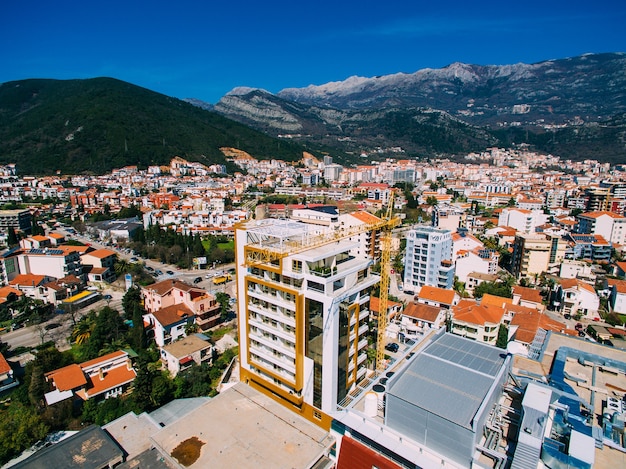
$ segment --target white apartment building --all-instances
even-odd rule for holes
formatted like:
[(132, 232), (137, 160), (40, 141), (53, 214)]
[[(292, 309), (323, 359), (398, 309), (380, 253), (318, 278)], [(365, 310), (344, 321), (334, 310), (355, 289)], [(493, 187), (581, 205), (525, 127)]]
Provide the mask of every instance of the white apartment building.
[(515, 208), (503, 208), (500, 214), (498, 222), (498, 226), (506, 226), (514, 228), (519, 232), (529, 234), (534, 233), (536, 227), (544, 224), (549, 220), (549, 216), (544, 214), (541, 210), (531, 210)]
[(580, 214), (577, 218), (577, 232), (583, 234), (590, 234), (601, 235), (608, 241), (613, 244), (626, 244), (626, 217), (612, 212), (604, 211), (598, 211)]
[(329, 428), (332, 419), (328, 416), (366, 374), (370, 289), (380, 281), (370, 270), (373, 260), (368, 254), (355, 254), (355, 242), (337, 235), (336, 229), (288, 220), (265, 219), (247, 222), (236, 227), (235, 240), (238, 269), (237, 275), (240, 364), (241, 380), (270, 396), (324, 428)]
[(454, 275), (454, 265), (452, 261), (452, 236), (450, 231), (426, 226), (416, 226), (407, 233), (406, 240), (405, 266), (404, 277), (404, 290), (410, 292), (416, 292), (424, 285), (436, 286), (440, 288), (449, 289), (453, 287)]
[(466, 283), (470, 273), (478, 273), (494, 275), (498, 272), (499, 253), (494, 250), (483, 248), (475, 248), (471, 251), (462, 250), (458, 252), (455, 258), (455, 274), (460, 282)]
[(40, 275), (44, 275), (58, 279), (71, 275), (82, 278), (82, 265), (79, 252), (71, 249), (65, 249), (46, 248), (42, 249), (33, 249), (25, 250), (17, 257), (20, 273)]

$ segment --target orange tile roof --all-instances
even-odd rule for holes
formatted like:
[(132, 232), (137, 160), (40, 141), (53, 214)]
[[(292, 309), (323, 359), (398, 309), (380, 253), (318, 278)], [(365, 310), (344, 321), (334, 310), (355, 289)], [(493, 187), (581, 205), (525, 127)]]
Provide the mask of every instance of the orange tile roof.
[(111, 250), (105, 249), (96, 249), (96, 250), (89, 252), (84, 253), (100, 259), (101, 259), (116, 255), (116, 252)]
[(9, 282), (10, 285), (37, 286), (41, 285), (45, 281), (46, 277), (45, 275), (25, 274), (18, 274), (14, 279)]
[(594, 287), (590, 285), (575, 278), (571, 279), (560, 279), (560, 283), (564, 291), (565, 290), (573, 288), (578, 287), (579, 290), (587, 290), (587, 291), (596, 294)]
[(137, 374), (133, 368), (128, 369), (127, 365), (122, 365), (108, 370), (103, 373), (103, 379), (101, 380), (98, 374), (96, 374), (87, 378), (87, 385), (85, 393), (87, 398), (91, 398), (109, 390), (128, 383), (134, 380)]
[(464, 308), (453, 308), (453, 316), (454, 320), (482, 326), (488, 323), (491, 324), (499, 324), (502, 320), (505, 310), (501, 307), (490, 305), (477, 304)]
[(80, 366), (76, 364), (73, 364), (45, 374), (45, 376), (53, 381), (56, 387), (60, 391), (68, 391), (84, 385), (88, 382), (87, 381)]
[(18, 289), (9, 286), (5, 286), (0, 288), (0, 298), (5, 299), (11, 294), (14, 294), (19, 297), (19, 296), (23, 296), (23, 292), (22, 292)]
[(610, 216), (612, 218), (617, 219), (621, 219), (625, 218), (625, 217), (616, 213), (607, 211), (596, 211), (594, 212), (589, 212), (580, 214), (579, 217), (592, 218), (598, 218), (604, 215)]
[(455, 291), (427, 285), (422, 286), (418, 295), (419, 299), (434, 301), (448, 305), (452, 305), (454, 301), (455, 295)]
[(513, 286), (513, 295), (520, 295), (521, 299), (525, 301), (528, 301), (537, 303), (541, 303), (543, 299), (540, 291), (533, 288), (524, 287), (520, 286)]
[(372, 214), (369, 213), (364, 211), (357, 211), (359, 212), (354, 212), (350, 214), (351, 216), (364, 223), (375, 223), (380, 221), (381, 219)]
[(502, 297), (486, 293), (483, 296), (480, 302), (481, 305), (492, 305), (500, 307), (507, 305), (513, 304), (513, 299), (511, 298)]
[(12, 369), (7, 361), (4, 356), (0, 352), (0, 375), (5, 374), (11, 372)]
[[(370, 299), (370, 310), (373, 312), (378, 313), (379, 309), (380, 301), (378, 297), (371, 296)], [(391, 301), (393, 300), (388, 300), (387, 310), (391, 308), (400, 306), (401, 304), (397, 302)]]
[(179, 322), (187, 318), (195, 316), (189, 308), (183, 304), (176, 304), (161, 309), (153, 313), (152, 313), (155, 318), (162, 326), (166, 327)]
[(611, 279), (607, 279), (607, 282), (610, 287), (615, 286), (617, 292), (619, 293), (626, 294), (626, 280)]
[(421, 303), (411, 302), (406, 307), (402, 314), (411, 318), (425, 321), (430, 322), (435, 322), (441, 311), (441, 308), (434, 306)]
[(524, 343), (530, 344), (534, 339), (539, 328), (549, 331), (564, 332), (566, 328), (566, 324), (554, 320), (545, 315), (533, 309), (525, 308), (525, 311), (521, 310), (515, 313), (511, 321), (511, 326), (517, 326), (517, 330), (515, 333), (515, 340)]

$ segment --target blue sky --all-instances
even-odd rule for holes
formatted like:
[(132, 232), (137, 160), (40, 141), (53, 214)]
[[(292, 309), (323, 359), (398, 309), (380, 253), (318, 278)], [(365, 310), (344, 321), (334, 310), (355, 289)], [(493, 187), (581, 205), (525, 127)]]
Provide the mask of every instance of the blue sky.
[(259, 87), (275, 93), (286, 87), (297, 87), (343, 80), (354, 75), (366, 77), (442, 67), (456, 61), (483, 65), (525, 63), (598, 52), (626, 52), (626, 5), (625, 1), (531, 0), (523, 2), (487, 1), (424, 2), (419, 0), (347, 1), (222, 1), (181, 0), (175, 1), (111, 0), (106, 2), (23, 0), (0, 7), (0, 82), (29, 78), (86, 78), (110, 76), (177, 98), (194, 97), (213, 103), (236, 86)]

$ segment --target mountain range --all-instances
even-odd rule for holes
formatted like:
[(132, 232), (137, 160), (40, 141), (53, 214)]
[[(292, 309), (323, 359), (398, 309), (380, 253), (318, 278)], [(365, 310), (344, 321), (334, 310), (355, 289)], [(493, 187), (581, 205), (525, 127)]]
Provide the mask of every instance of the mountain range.
[(102, 173), (128, 165), (163, 165), (176, 155), (206, 164), (221, 163), (235, 171), (219, 148), (230, 147), (241, 149), (260, 159), (276, 158), (288, 161), (299, 161), (303, 151), (331, 154), (339, 162), (347, 164), (392, 156), (424, 158), (436, 156), (462, 158), (464, 154), (495, 146), (506, 147), (527, 143), (532, 149), (576, 160), (589, 159), (619, 163), (626, 161), (626, 53), (587, 54), (587, 55), (532, 64), (484, 66), (455, 63), (443, 68), (369, 78), (353, 77), (344, 81), (303, 88), (287, 88), (275, 94), (259, 89), (235, 88), (214, 105), (196, 99), (178, 100), (110, 77), (79, 80), (28, 79), (0, 84), (0, 163), (17, 163), (20, 174)]
[(411, 74), (402, 73), (370, 78), (352, 77), (344, 81), (282, 90), (275, 95), (259, 89), (235, 88), (211, 108), (221, 114), (272, 135), (287, 135), (296, 141), (321, 143), (350, 152), (402, 147), (409, 155), (426, 156), (477, 151), (493, 145), (507, 146), (526, 142), (538, 150), (573, 159), (595, 158), (604, 161), (620, 162), (626, 158), (624, 116), (626, 112), (626, 53), (605, 53), (527, 64), (484, 66), (455, 63), (441, 69), (424, 69)]

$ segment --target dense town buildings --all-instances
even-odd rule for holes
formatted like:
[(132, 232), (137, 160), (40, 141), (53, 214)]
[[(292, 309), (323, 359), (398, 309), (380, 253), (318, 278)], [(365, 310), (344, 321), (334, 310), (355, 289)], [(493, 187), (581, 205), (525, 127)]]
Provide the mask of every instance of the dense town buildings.
[[(613, 392), (622, 401), (626, 366), (623, 328), (602, 324), (609, 312), (623, 313), (626, 295), (623, 257), (626, 231), (624, 169), (592, 161), (562, 163), (557, 157), (527, 151), (494, 149), (467, 156), (466, 161), (388, 160), (350, 167), (306, 155), (298, 166), (275, 160), (259, 161), (241, 152), (228, 153), (243, 170), (227, 176), (222, 167), (205, 167), (176, 157), (168, 168), (121, 168), (106, 176), (26, 178), (7, 171), (0, 187), (2, 201), (54, 197), (56, 204), (21, 211), (54, 227), (49, 218), (83, 218), (86, 214), (138, 206), (143, 216), (131, 223), (170, 228), (182, 234), (218, 234), (235, 238), (240, 379), (245, 382), (210, 408), (202, 404), (202, 415), (219, 414), (218, 404), (236, 396), (242, 412), (282, 404), (271, 413), (314, 435), (321, 444), (305, 443), (319, 452), (306, 457), (301, 467), (351, 468), (353, 460), (367, 460), (370, 467), (535, 467), (539, 464), (591, 468), (602, 445), (625, 445), (618, 426), (625, 420), (626, 406), (594, 397), (597, 392)], [(141, 289), (150, 336), (159, 347), (164, 366), (174, 375), (195, 364), (211, 361), (212, 344), (191, 330), (208, 331), (220, 318), (216, 298), (205, 290), (170, 279)], [(57, 285), (68, 289), (112, 268), (115, 257), (105, 250), (71, 248), (56, 236), (29, 236), (31, 227), (11, 214), (5, 225), (25, 236), (20, 246), (1, 254), (1, 277), (8, 294), (49, 297)], [(377, 325), (381, 218), (390, 199), (402, 217), (419, 208), (421, 217), (393, 232), (393, 249), (400, 254), (402, 278), (393, 273), (394, 316), (386, 331), (387, 353), (383, 369), (373, 369), (369, 355)], [(157, 451), (172, 447), (175, 439), (145, 420)], [(170, 424), (182, 434), (201, 433), (190, 412)], [(257, 199), (269, 193), (295, 197), (298, 203), (257, 205)], [(64, 372), (54, 377), (58, 393), (80, 392), (88, 378), (78, 379), (73, 387), (63, 385)], [(514, 286), (509, 297), (475, 291), (483, 284), (504, 285)], [(125, 238), (103, 225), (96, 227), (100, 240), (123, 243)], [(573, 329), (572, 316), (593, 329)], [(115, 396), (129, 383), (125, 381), (110, 390)], [(120, 363), (120, 370), (133, 375), (132, 367)], [(319, 434), (307, 428), (311, 422), (321, 429)], [(299, 415), (285, 418), (284, 407)], [(238, 404), (231, 414), (237, 423)]]

